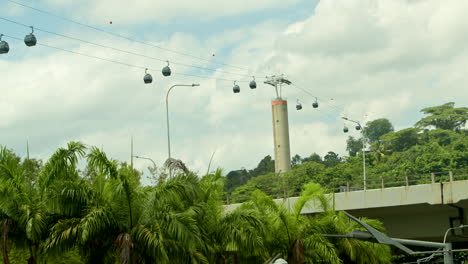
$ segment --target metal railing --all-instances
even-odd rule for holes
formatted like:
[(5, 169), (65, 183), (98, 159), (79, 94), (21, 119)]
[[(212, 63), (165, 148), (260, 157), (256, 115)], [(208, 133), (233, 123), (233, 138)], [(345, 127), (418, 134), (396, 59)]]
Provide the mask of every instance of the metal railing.
[[(465, 169), (453, 170), (439, 172), (435, 172), (423, 174), (399, 176), (367, 177), (367, 190), (397, 187), (436, 183), (449, 182), (464, 180), (468, 180), (468, 168)], [(336, 182), (323, 186), (330, 193), (359, 191), (363, 190), (363, 184), (359, 178), (354, 181)], [(300, 195), (302, 189), (297, 189), (289, 191), (286, 188), (281, 190), (268, 190), (264, 191), (266, 194), (275, 199), (285, 199), (291, 197), (296, 197)], [(251, 192), (246, 191), (233, 195), (225, 194), (224, 199), (226, 204), (241, 203), (251, 199)]]

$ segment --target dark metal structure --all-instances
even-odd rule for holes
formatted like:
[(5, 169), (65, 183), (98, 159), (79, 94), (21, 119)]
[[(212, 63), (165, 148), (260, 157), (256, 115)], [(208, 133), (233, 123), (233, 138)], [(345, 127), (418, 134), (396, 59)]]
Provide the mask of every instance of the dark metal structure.
[(316, 96), (315, 98), (315, 102), (312, 104), (313, 108), (318, 108), (319, 106)]
[(167, 66), (165, 66), (162, 70), (163, 77), (164, 76), (166, 77), (171, 75), (171, 70), (169, 66), (169, 61), (167, 61)]
[(31, 47), (36, 45), (37, 44), (37, 40), (34, 34), (33, 35), (34, 31), (33, 25), (32, 27), (31, 25), (32, 32), (30, 34), (26, 35), (24, 39), (24, 44), (25, 42), (26, 46)]
[[(357, 218), (346, 212), (344, 212), (350, 219), (356, 222), (368, 231), (357, 230), (353, 230), (351, 233), (343, 235), (329, 234), (324, 234), (321, 236), (327, 237), (352, 238), (382, 244), (393, 246), (397, 247), (404, 252), (409, 255), (413, 255), (437, 253), (443, 254), (444, 258), (444, 264), (453, 264), (452, 245), (451, 243), (441, 243), (425, 241), (404, 239), (395, 238), (391, 238), (387, 236), (371, 226), (361, 221)], [(436, 251), (414, 251), (406, 246), (416, 246), (423, 247), (436, 248)]]
[(302, 105), (299, 101), (298, 99), (296, 105), (296, 110), (301, 110), (302, 109)]
[(9, 52), (9, 45), (6, 41), (2, 41), (1, 38), (5, 35), (1, 34), (0, 35), (0, 54), (5, 54)]
[(253, 76), (253, 80), (249, 83), (249, 87), (252, 89), (256, 89), (257, 85), (255, 80), (255, 76)]
[(152, 83), (153, 78), (152, 78), (151, 74), (147, 73), (147, 69), (148, 71), (147, 67), (145, 70), (144, 81), (145, 84), (149, 84)]
[(239, 93), (240, 92), (240, 88), (239, 85), (236, 84), (236, 81), (234, 81), (233, 92), (235, 93)]

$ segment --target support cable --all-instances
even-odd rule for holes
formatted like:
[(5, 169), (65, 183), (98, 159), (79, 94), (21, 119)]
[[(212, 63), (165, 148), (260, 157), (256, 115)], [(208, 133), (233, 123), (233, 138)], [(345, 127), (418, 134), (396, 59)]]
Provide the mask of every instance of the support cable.
[[(226, 63), (209, 59), (204, 58), (199, 56), (195, 56), (188, 53), (166, 48), (158, 45), (153, 44), (148, 42), (142, 41), (126, 36), (106, 30), (70, 19), (50, 12), (42, 9), (36, 8), (21, 2), (12, 0), (5, 0), (14, 4), (39, 12), (43, 14), (57, 18), (61, 20), (76, 24), (80, 26), (89, 28), (96, 31), (110, 35), (117, 38), (124, 39), (128, 41), (137, 43), (159, 49), (168, 52), (183, 56), (189, 57), (193, 59), (199, 60), (227, 67), (234, 68), (242, 70), (250, 71), (250, 69), (248, 68)], [(262, 73), (257, 73), (257, 75), (266, 75), (268, 74)]]
[[(74, 37), (42, 29), (34, 26), (34, 30), (43, 32), (57, 36), (92, 45), (103, 48), (109, 49), (123, 53), (154, 60), (162, 62), (166, 62), (169, 60), (148, 56), (143, 54), (121, 49), (89, 41)], [(234, 75), (245, 77), (251, 77), (251, 74), (243, 74), (226, 71), (194, 65), (171, 61), (171, 64), (177, 65), (189, 68), (193, 68), (215, 72)], [(29, 28), (30, 26), (20, 22), (14, 21), (0, 16), (0, 19), (8, 22)], [(256, 78), (262, 78), (261, 76)]]
[[(124, 62), (106, 58), (101, 57), (87, 54), (66, 49), (46, 44), (42, 43), (37, 43), (37, 46), (41, 46), (66, 52), (73, 54), (82, 56), (99, 60), (108, 62), (125, 66), (144, 70), (147, 69), (153, 71), (160, 71), (156, 69), (139, 65), (136, 65)], [(187, 76), (208, 79), (213, 79), (223, 81), (227, 81), (231, 82), (234, 81), (241, 82), (245, 83), (250, 81), (241, 81), (232, 79), (220, 78), (219, 77), (203, 76), (194, 74), (182, 73), (172, 73), (175, 75)], [(22, 40), (24, 39), (16, 37), (4, 34), (4, 36), (13, 39), (20, 41), (24, 41)]]

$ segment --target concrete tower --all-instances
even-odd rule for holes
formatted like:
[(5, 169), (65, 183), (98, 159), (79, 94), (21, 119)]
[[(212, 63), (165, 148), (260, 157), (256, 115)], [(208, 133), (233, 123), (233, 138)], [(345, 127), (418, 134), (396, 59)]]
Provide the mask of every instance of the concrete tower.
[(287, 101), (281, 98), (281, 90), (282, 84), (290, 84), (292, 83), (281, 76), (274, 76), (267, 78), (266, 84), (269, 84), (275, 87), (277, 98), (272, 101), (272, 111), (273, 133), (274, 143), (275, 165), (275, 173), (283, 173), (288, 171), (291, 168), (290, 159), (291, 161), (290, 152), (289, 127), (288, 122), (288, 118)]
[(288, 118), (287, 101), (279, 98), (272, 102), (272, 110), (273, 132), (274, 142), (275, 164), (275, 172), (279, 173), (288, 171), (290, 168), (290, 150), (289, 133)]

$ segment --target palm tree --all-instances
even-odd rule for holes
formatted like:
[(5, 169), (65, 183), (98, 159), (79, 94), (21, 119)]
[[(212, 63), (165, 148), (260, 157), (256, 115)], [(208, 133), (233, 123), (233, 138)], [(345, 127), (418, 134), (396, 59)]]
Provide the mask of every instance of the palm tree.
[(78, 246), (87, 258), (88, 262), (99, 263), (117, 260), (121, 263), (159, 262), (164, 263), (169, 263), (175, 259), (185, 259), (191, 256), (203, 262), (203, 256), (197, 255), (197, 248), (201, 248), (201, 240), (199, 236), (199, 231), (193, 216), (197, 208), (195, 205), (190, 206), (190, 201), (194, 201), (197, 195), (198, 178), (194, 175), (189, 173), (176, 176), (152, 188), (146, 188), (139, 186), (137, 178), (133, 170), (127, 166), (117, 164), (115, 160), (108, 159), (105, 153), (93, 147), (87, 157), (89, 167), (94, 170), (93, 177), (87, 182), (83, 179), (77, 182), (68, 182), (61, 187), (62, 191), (58, 192), (56, 196), (56, 207), (65, 218), (58, 221), (52, 228), (52, 232), (47, 241), (47, 250), (51, 252), (58, 252)]
[[(314, 183), (310, 183), (305, 185), (301, 194), (292, 208), (288, 204), (282, 203), (278, 204), (265, 194), (258, 190), (253, 193), (252, 200), (243, 204), (239, 210), (249, 209), (253, 209), (258, 211), (264, 221), (271, 231), (265, 239), (270, 256), (279, 253), (288, 258), (288, 263), (292, 264), (313, 263), (317, 262), (324, 263), (342, 263), (342, 261), (347, 261), (344, 263), (353, 263), (346, 260), (357, 261), (356, 263), (387, 263), (390, 256), (388, 247), (379, 245), (377, 246), (364, 242), (356, 241), (342, 241), (339, 243), (321, 236), (321, 234), (343, 234), (349, 231), (338, 227), (344, 227), (351, 228), (352, 225), (343, 222), (342, 214), (334, 212), (329, 206), (329, 202), (320, 185)], [(325, 211), (313, 217), (300, 214), (304, 208), (311, 203), (315, 203)], [(379, 226), (378, 222), (369, 220), (368, 223)], [(359, 251), (361, 255), (355, 253)], [(371, 261), (365, 262), (370, 259)]]
[(9, 235), (13, 234), (15, 237), (14, 241), (17, 246), (24, 247), (29, 250), (30, 256), (27, 263), (36, 263), (38, 258), (38, 253), (41, 242), (46, 234), (48, 221), (49, 221), (46, 208), (34, 180), (36, 177), (31, 177), (25, 167), (20, 164), (20, 159), (3, 147), (0, 151), (0, 194), (1, 198), (0, 207), (2, 219), (0, 220), (2, 228), (1, 232), (2, 240), (2, 251), (4, 262), (9, 264), (7, 244)]
[(269, 228), (269, 235), (265, 238), (270, 255), (275, 255), (279, 253), (288, 259), (288, 263), (297, 264), (316, 262), (322, 261), (322, 263), (340, 263), (340, 259), (336, 253), (334, 246), (326, 239), (320, 236), (320, 233), (315, 232), (312, 228), (314, 224), (314, 219), (299, 214), (307, 203), (312, 200), (321, 202), (325, 201), (322, 190), (318, 184), (308, 184), (295, 204), (294, 208), (290, 208), (285, 204), (278, 204), (271, 198), (259, 190), (255, 191), (252, 196), (252, 200), (243, 204), (239, 210), (251, 209), (256, 210)]
[(254, 210), (237, 210), (230, 212), (224, 212), (222, 198), (225, 181), (221, 170), (217, 170), (214, 174), (210, 174), (203, 177), (201, 184), (202, 194), (198, 203), (201, 210), (198, 211), (197, 218), (198, 224), (201, 229), (203, 240), (205, 246), (203, 252), (207, 257), (210, 263), (259, 263), (267, 257), (263, 239), (266, 233), (266, 228)]

